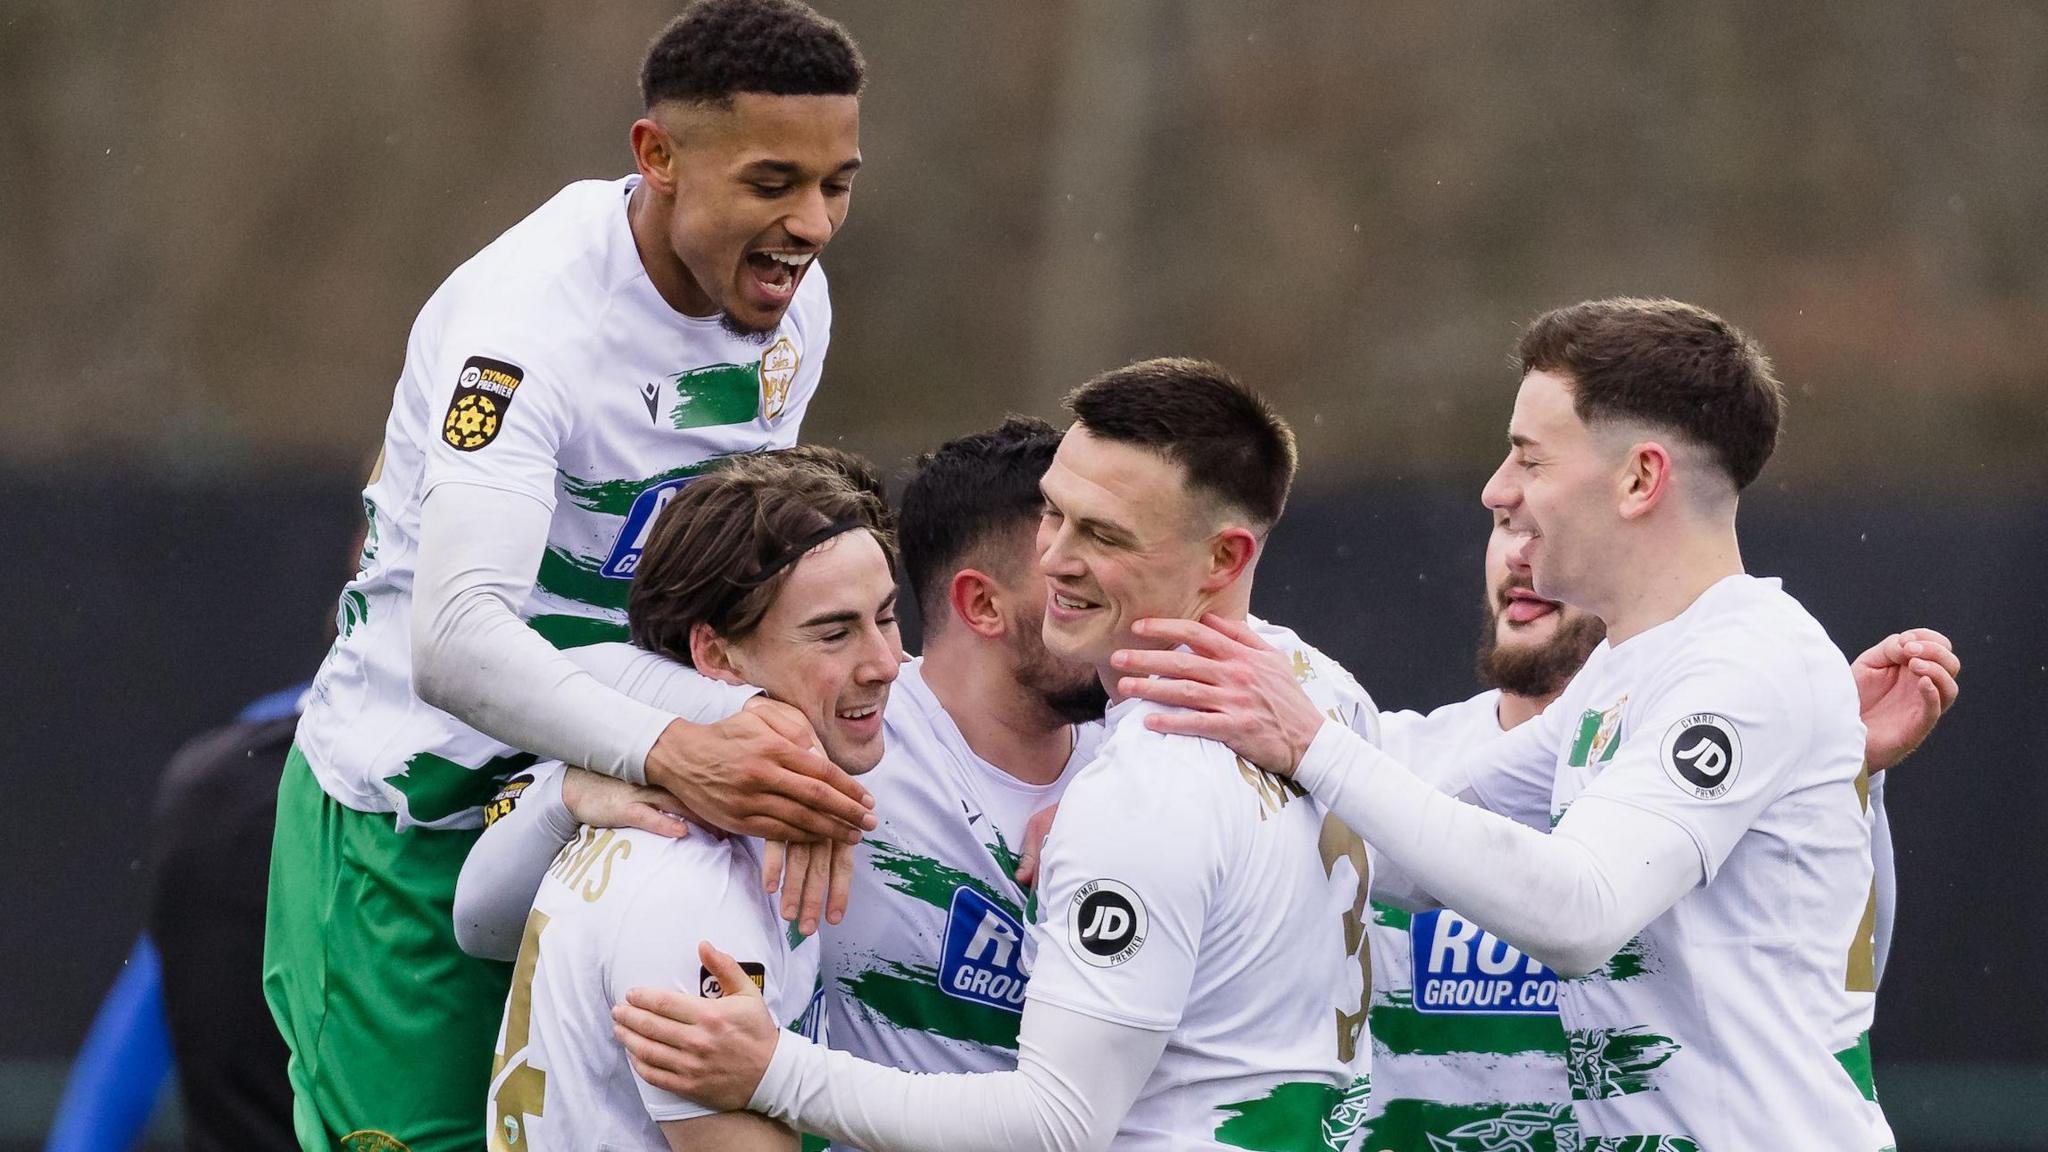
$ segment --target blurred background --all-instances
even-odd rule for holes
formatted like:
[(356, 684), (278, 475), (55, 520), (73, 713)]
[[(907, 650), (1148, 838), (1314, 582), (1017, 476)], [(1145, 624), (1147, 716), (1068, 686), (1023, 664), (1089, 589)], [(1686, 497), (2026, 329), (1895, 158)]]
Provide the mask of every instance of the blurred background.
[[(1850, 654), (1908, 624), (1942, 628), (1966, 661), (1963, 704), (1889, 786), (1899, 858), (1900, 921), (1875, 1030), (1876, 1081), (1906, 1150), (2048, 1149), (2047, 843), (2037, 814), (2048, 808), (2048, 636), (2034, 583), (2048, 561), (2048, 9), (2031, 3), (1375, 3), (827, 2), (868, 56), (861, 174), (849, 223), (828, 254), (836, 318), (829, 368), (804, 432), (892, 462), (1015, 410), (1055, 417), (1060, 394), (1093, 372), (1146, 355), (1213, 356), (1270, 394), (1301, 432), (1304, 475), (1261, 581), (1258, 611), (1295, 626), (1355, 671), (1384, 706), (1424, 707), (1468, 695), (1479, 619), (1480, 483), (1498, 460), (1515, 381), (1506, 359), (1518, 326), (1549, 306), (1620, 293), (1680, 296), (1742, 324), (1775, 355), (1792, 400), (1781, 448), (1743, 508), (1751, 570), (1782, 576)], [(0, 1149), (39, 1147), (71, 1058), (142, 922), (151, 803), (164, 762), (183, 741), (317, 666), (411, 317), (451, 269), (570, 180), (627, 173), (640, 50), (678, 5), (388, 0), (302, 4), (11, 0), (0, 12), (0, 629), (8, 670), (0, 765), (17, 822), (0, 845)], [(179, 1120), (169, 1095), (151, 1137), (169, 1148)]]

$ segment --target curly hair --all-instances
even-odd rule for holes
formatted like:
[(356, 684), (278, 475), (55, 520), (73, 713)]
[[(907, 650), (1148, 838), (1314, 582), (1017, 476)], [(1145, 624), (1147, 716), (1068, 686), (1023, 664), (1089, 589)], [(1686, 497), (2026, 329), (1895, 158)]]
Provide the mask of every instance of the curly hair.
[(698, 0), (670, 23), (651, 43), (641, 69), (641, 90), (648, 109), (666, 101), (727, 105), (735, 94), (748, 92), (776, 95), (859, 95), (864, 83), (864, 65), (858, 48), (844, 27), (794, 0)]

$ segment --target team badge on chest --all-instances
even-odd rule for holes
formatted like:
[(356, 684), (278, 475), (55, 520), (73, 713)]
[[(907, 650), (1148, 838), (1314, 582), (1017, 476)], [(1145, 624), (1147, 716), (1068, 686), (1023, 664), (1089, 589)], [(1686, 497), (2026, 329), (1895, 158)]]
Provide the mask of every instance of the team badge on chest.
[(758, 370), (761, 392), (760, 411), (763, 421), (772, 421), (780, 417), (786, 408), (790, 389), (799, 366), (799, 356), (793, 343), (786, 336), (777, 339), (762, 355)]

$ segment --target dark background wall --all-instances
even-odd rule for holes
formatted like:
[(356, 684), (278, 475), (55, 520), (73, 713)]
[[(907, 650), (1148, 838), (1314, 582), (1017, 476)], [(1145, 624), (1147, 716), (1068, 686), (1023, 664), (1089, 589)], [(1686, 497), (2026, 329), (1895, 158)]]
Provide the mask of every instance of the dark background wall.
[[(0, 753), (14, 820), (0, 847), (0, 924), (0, 1021), (0, 1137), (34, 1131), (55, 1071), (76, 1043), (141, 924), (148, 811), (158, 769), (181, 741), (262, 693), (307, 676), (318, 660), (353, 527), (355, 487), (347, 474), (256, 474), (228, 484), (138, 486), (102, 473), (0, 477), (0, 537), (12, 545), (0, 576), (0, 626), (10, 658)], [(1909, 1148), (1931, 1149), (2048, 1147), (2027, 1112), (2048, 1086), (2048, 1021), (2037, 958), (2048, 944), (2048, 907), (2037, 882), (2048, 870), (2039, 814), (2048, 808), (2048, 624), (2029, 605), (2048, 558), (2048, 519), (2037, 499), (2003, 494), (1968, 500), (1879, 485), (1852, 498), (1811, 499), (1765, 481), (1743, 510), (1747, 560), (1754, 572), (1780, 574), (1850, 655), (1901, 626), (1927, 624), (1949, 633), (1966, 660), (1964, 701), (1924, 750), (1898, 770), (1888, 793), (1899, 854), (1900, 922), (1875, 1033), (1879, 1085)], [(1469, 695), (1485, 519), (1468, 484), (1376, 482), (1299, 493), (1262, 572), (1256, 610), (1294, 626), (1351, 668), (1384, 707), (1425, 707)]]

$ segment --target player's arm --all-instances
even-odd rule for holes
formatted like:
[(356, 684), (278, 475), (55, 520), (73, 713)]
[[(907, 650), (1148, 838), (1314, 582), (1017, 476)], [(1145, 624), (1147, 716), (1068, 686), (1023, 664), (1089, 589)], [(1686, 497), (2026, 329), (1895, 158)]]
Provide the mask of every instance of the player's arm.
[(751, 1112), (733, 1111), (684, 1120), (662, 1122), (659, 1126), (671, 1152), (788, 1152), (799, 1147), (799, 1141), (794, 1131), (779, 1122)]
[(701, 956), (707, 969), (737, 983), (742, 995), (711, 1000), (650, 988), (636, 988), (614, 1013), (636, 1073), (644, 1082), (718, 1108), (750, 1108), (800, 1129), (875, 1152), (1004, 1152), (1024, 1148), (1077, 1152), (1106, 1149), (1164, 1048), (1168, 1033), (1116, 1024), (1027, 999), (1019, 1032), (1019, 1067), (1013, 1071), (973, 1074), (917, 1074), (870, 1063), (775, 1027), (762, 1001), (724, 955), (706, 946)]

